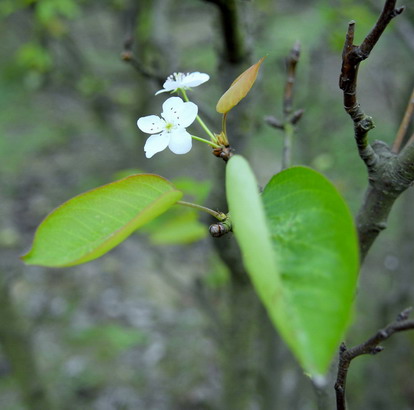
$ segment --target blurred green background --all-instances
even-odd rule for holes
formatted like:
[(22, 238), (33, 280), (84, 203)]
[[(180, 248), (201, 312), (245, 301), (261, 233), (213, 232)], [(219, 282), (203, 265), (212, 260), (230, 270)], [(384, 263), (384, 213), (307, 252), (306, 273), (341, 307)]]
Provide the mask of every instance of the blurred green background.
[[(249, 95), (233, 113), (228, 130), (232, 146), (251, 162), (261, 186), (281, 167), (282, 133), (265, 125), (265, 115), (281, 116), (285, 73), (284, 60), (297, 39), (301, 44), (301, 57), (297, 68), (294, 107), (305, 109), (293, 147), (293, 163), (309, 165), (330, 177), (356, 213), (366, 185), (366, 170), (355, 149), (352, 123), (343, 109), (338, 83), (342, 48), (348, 20), (356, 20), (356, 44), (362, 40), (377, 18), (379, 2), (371, 0), (236, 0), (246, 53), (241, 62), (228, 62), (219, 11), (214, 3), (200, 0), (0, 0), (0, 262), (2, 291), (0, 321), (0, 408), (4, 410), (48, 408), (67, 409), (185, 409), (321, 409), (318, 393), (270, 328), (265, 331), (271, 342), (268, 356), (254, 337), (245, 339), (239, 352), (231, 348), (233, 340), (246, 338), (231, 326), (249, 326), (249, 305), (241, 316), (234, 315), (234, 278), (207, 234), (210, 221), (190, 211), (173, 210), (102, 258), (89, 264), (60, 270), (25, 266), (17, 258), (29, 248), (36, 226), (55, 207), (76, 194), (134, 172), (152, 172), (173, 180), (187, 193), (187, 198), (215, 209), (221, 206), (212, 192), (223, 185), (223, 163), (214, 157), (207, 145), (195, 142), (191, 153), (179, 157), (167, 150), (146, 160), (143, 149), (146, 138), (136, 127), (137, 117), (159, 113), (167, 95), (153, 96), (160, 87), (159, 80), (176, 71), (209, 73), (211, 80), (188, 94), (213, 130), (220, 131), (221, 118), (215, 111), (216, 102), (235, 76), (266, 54), (259, 78)], [(404, 193), (391, 213), (389, 228), (377, 240), (362, 269), (354, 322), (346, 339), (350, 345), (362, 342), (413, 302), (414, 219), (412, 215), (413, 191)], [(414, 8), (409, 8), (392, 22), (367, 61), (360, 68), (358, 95), (364, 110), (375, 118), (376, 128), (369, 136), (392, 144), (413, 86)], [(414, 334), (404, 333), (387, 342), (385, 352), (375, 357), (362, 357), (352, 363), (348, 384), (349, 403), (353, 409), (413, 409)], [(135, 60), (155, 77), (149, 78), (121, 59), (126, 39), (133, 39), (132, 49)], [(228, 371), (230, 350), (238, 359), (239, 371)], [(329, 381), (326, 399), (332, 409), (333, 380)], [(236, 405), (232, 396), (246, 394), (243, 405)], [(233, 241), (231, 234), (219, 240), (223, 248)], [(249, 394), (242, 390), (243, 383), (249, 386)]]

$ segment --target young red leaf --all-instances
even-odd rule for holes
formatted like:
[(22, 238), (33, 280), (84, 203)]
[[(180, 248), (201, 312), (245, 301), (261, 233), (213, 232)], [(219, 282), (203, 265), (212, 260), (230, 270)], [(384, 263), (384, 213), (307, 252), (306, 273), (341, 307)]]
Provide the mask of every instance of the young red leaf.
[(233, 82), (230, 87), (222, 96), (219, 100), (216, 106), (217, 112), (224, 114), (228, 112), (244, 98), (248, 93), (255, 82), (258, 74), (259, 69), (265, 57), (262, 57), (257, 63), (253, 65), (236, 78)]

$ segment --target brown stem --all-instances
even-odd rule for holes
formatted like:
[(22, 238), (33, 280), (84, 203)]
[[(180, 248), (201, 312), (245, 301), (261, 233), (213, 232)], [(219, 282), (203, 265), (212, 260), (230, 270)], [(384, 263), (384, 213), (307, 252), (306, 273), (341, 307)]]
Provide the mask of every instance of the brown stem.
[(392, 206), (396, 199), (413, 181), (414, 176), (410, 169), (403, 169), (402, 164), (408, 164), (389, 150), (387, 145), (380, 141), (371, 146), (368, 141), (368, 132), (375, 127), (372, 118), (362, 110), (356, 96), (358, 71), (360, 62), (367, 58), (387, 26), (394, 17), (403, 12), (403, 7), (395, 8), (396, 0), (386, 0), (382, 12), (373, 28), (365, 38), (360, 46), (354, 45), (355, 21), (349, 23), (342, 55), (342, 64), (339, 85), (343, 92), (344, 108), (353, 121), (355, 138), (360, 157), (366, 165), (368, 172), (369, 185), (366, 192), (364, 201), (357, 216), (357, 225), (360, 242), (361, 260), (365, 258), (367, 252), (378, 235), (386, 226), (387, 219)]
[(393, 152), (397, 153), (400, 151), (403, 140), (408, 128), (409, 124), (414, 113), (414, 87), (413, 89), (406, 110), (395, 139), (392, 149)]
[[(351, 21), (349, 25), (342, 56), (342, 66), (340, 78), (340, 87), (344, 92), (344, 105), (347, 110), (355, 110), (357, 105), (356, 94), (357, 79), (359, 63), (368, 57), (373, 48), (389, 23), (394, 17), (403, 12), (404, 7), (395, 9), (396, 0), (386, 0), (383, 10), (378, 20), (370, 32), (359, 47), (353, 44), (355, 27), (355, 22)], [(359, 114), (363, 114), (361, 110)]]
[(155, 80), (161, 87), (164, 82), (165, 78), (155, 73), (151, 70), (144, 66), (140, 61), (136, 59), (132, 51), (133, 41), (133, 37), (129, 34), (124, 41), (124, 48), (121, 54), (121, 59), (132, 66), (136, 71), (144, 77), (153, 80)]
[(408, 146), (413, 144), (414, 142), (414, 133), (413, 133), (408, 140), (406, 145)]
[(297, 41), (294, 45), (289, 56), (286, 61), (287, 75), (285, 86), (283, 102), (284, 126), (283, 125), (284, 133), (284, 138), (282, 160), (282, 169), (285, 169), (289, 167), (291, 163), (291, 155), (292, 141), (295, 129), (291, 118), (288, 118), (292, 111), (293, 91), (296, 74), (296, 68), (300, 55), (300, 43)]
[(414, 320), (409, 320), (408, 317), (412, 309), (413, 308), (408, 308), (399, 314), (395, 322), (392, 323), (376, 332), (373, 336), (366, 341), (352, 348), (348, 349), (344, 343), (341, 344), (339, 352), (339, 362), (337, 375), (337, 379), (335, 385), (337, 410), (346, 410), (346, 399), (345, 395), (346, 391), (346, 382), (350, 364), (353, 359), (359, 356), (367, 354), (374, 355), (381, 352), (384, 348), (379, 344), (391, 337), (394, 333), (414, 329)]
[(297, 41), (294, 45), (289, 56), (286, 61), (287, 75), (285, 86), (283, 104), (283, 111), (286, 118), (292, 111), (293, 91), (295, 81), (296, 71), (296, 67), (299, 60), (300, 54), (300, 43)]
[(283, 101), (283, 121), (280, 121), (276, 118), (272, 116), (265, 117), (265, 121), (271, 126), (284, 131), (283, 141), (282, 164), (282, 169), (285, 169), (289, 167), (291, 163), (291, 151), (292, 141), (295, 131), (295, 124), (299, 121), (303, 114), (304, 110), (296, 110), (292, 115), (293, 96), (293, 92), (296, 76), (296, 68), (300, 55), (300, 43), (297, 41), (291, 50), (290, 54), (286, 60), (286, 72), (287, 72), (284, 92)]

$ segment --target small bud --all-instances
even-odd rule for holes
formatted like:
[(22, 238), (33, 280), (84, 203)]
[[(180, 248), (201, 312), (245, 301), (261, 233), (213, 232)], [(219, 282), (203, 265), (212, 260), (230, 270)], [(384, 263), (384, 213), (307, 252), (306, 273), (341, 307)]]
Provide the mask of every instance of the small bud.
[(121, 59), (124, 61), (130, 61), (132, 57), (132, 55), (131, 51), (125, 51), (121, 53)]
[(296, 125), (294, 124), (298, 123), (302, 116), (304, 112), (304, 109), (300, 109), (296, 111), (295, 111), (291, 117), (290, 120), (291, 124)]
[(372, 349), (371, 354), (374, 355), (379, 353), (383, 351), (385, 349), (381, 346), (376, 346), (376, 347)]
[(215, 224), (210, 225), (209, 230), (211, 236), (216, 237), (220, 237), (228, 233), (231, 229), (227, 224), (220, 222)]
[(408, 307), (400, 313), (399, 314), (397, 317), (397, 321), (402, 321), (407, 320), (413, 308), (412, 307)]
[(216, 157), (221, 158), (226, 162), (233, 156), (233, 152), (234, 150), (229, 146), (221, 146), (223, 147), (213, 149), (213, 153)]
[(284, 130), (284, 124), (279, 120), (273, 116), (268, 116), (266, 117), (265, 118), (265, 122), (269, 125), (275, 128)]
[(229, 146), (229, 142), (228, 141), (227, 136), (224, 131), (220, 131), (222, 132), (219, 134), (215, 134), (215, 136), (217, 140), (218, 144), (226, 147)]

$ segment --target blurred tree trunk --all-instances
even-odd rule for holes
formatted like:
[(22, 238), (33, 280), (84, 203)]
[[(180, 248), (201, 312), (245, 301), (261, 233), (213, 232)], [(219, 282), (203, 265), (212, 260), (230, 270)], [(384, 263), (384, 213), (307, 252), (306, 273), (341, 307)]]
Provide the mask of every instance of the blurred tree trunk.
[[(234, 238), (214, 238), (213, 242), (219, 254), (231, 273), (231, 282), (228, 288), (227, 303), (227, 317), (225, 322), (225, 329), (221, 329), (224, 339), (222, 350), (223, 395), (221, 408), (229, 410), (245, 410), (256, 408), (267, 410), (275, 408), (276, 398), (274, 394), (277, 390), (273, 364), (277, 347), (276, 334), (244, 268), (239, 248)], [(250, 53), (247, 48), (242, 27), (239, 6), (240, 4), (232, 0), (227, 2), (206, 0), (217, 5), (221, 21), (223, 44), (223, 50), (219, 71), (223, 93), (241, 73), (251, 65)], [(243, 125), (249, 124), (250, 110), (254, 95), (250, 96), (228, 114), (227, 127), (230, 144), (238, 154), (243, 154), (249, 134)], [(227, 212), (227, 205), (225, 191), (225, 163), (215, 163), (213, 173), (216, 184), (209, 201), (218, 209)]]
[(0, 315), (0, 341), (2, 349), (8, 361), (11, 368), (12, 375), (18, 384), (21, 393), (22, 399), (28, 409), (35, 410), (47, 410), (53, 408), (48, 398), (45, 386), (42, 383), (36, 364), (35, 355), (28, 335), (20, 317), (14, 306), (7, 284), (3, 279), (0, 283), (0, 298), (1, 302)]

